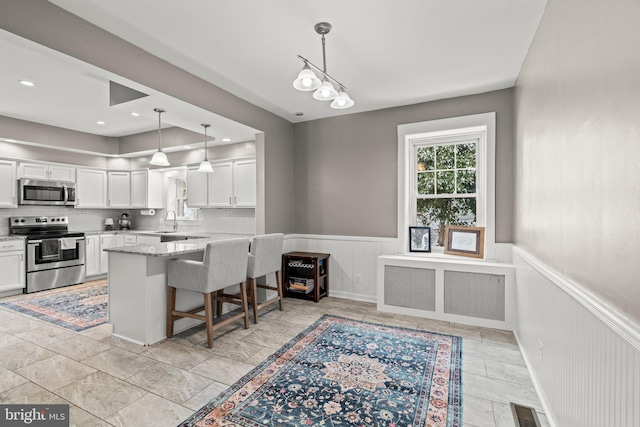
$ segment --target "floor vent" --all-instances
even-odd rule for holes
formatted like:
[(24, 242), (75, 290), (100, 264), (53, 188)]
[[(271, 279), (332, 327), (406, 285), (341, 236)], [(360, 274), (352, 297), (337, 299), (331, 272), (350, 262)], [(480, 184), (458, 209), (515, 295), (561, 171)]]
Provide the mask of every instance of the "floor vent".
[(540, 427), (540, 423), (537, 416), (535, 409), (528, 407), (512, 403), (510, 403), (512, 411), (517, 427)]

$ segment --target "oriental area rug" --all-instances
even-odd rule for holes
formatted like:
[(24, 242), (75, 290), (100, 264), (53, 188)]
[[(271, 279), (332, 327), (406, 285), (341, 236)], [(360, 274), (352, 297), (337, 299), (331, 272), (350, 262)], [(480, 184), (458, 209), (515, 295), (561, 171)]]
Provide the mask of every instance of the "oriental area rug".
[(108, 316), (108, 294), (107, 279), (96, 281), (85, 286), (74, 286), (35, 293), (9, 301), (0, 303), (1, 306), (14, 310), (53, 324), (75, 331), (81, 331), (107, 322)]
[(368, 323), (329, 315), (325, 315), (233, 385), (186, 420), (179, 426), (230, 426), (243, 427), (272, 426), (289, 427), (298, 426), (457, 427), (461, 427), (461, 356), (462, 338), (419, 330)]

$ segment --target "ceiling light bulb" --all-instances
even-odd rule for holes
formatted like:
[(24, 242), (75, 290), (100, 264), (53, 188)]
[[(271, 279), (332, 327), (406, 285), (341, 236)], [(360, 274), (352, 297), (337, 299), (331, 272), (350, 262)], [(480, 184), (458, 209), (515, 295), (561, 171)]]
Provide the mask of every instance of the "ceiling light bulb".
[(320, 86), (321, 82), (310, 68), (306, 62), (303, 68), (296, 79), (293, 83), (294, 88), (303, 91), (309, 91), (317, 89)]
[(30, 81), (24, 80), (19, 80), (20, 83), (25, 86), (31, 87), (35, 86), (35, 83)]
[(337, 109), (344, 109), (349, 108), (354, 105), (354, 101), (350, 98), (348, 94), (341, 89), (340, 92), (330, 105), (332, 108)]
[(100, 125), (105, 125), (105, 122), (103, 121), (97, 121), (97, 124)]
[(223, 138), (222, 141), (226, 142), (230, 142), (232, 140), (229, 138)]
[(131, 112), (131, 115), (135, 117), (137, 117), (141, 114), (135, 112)]
[(327, 101), (329, 100), (333, 100), (338, 94), (333, 85), (329, 82), (327, 78), (325, 77), (322, 82), (319, 88), (314, 92), (313, 97), (318, 100), (323, 100)]

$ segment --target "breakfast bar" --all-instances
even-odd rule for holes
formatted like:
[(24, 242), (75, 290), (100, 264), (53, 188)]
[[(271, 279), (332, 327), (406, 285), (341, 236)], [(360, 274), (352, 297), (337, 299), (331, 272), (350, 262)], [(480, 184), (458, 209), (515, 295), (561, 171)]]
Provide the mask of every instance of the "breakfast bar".
[[(113, 335), (141, 345), (150, 345), (166, 338), (167, 270), (167, 262), (173, 258), (201, 260), (207, 243), (214, 241), (253, 236), (244, 234), (216, 234), (205, 238), (161, 243), (109, 248), (105, 249), (109, 254), (108, 282), (109, 290), (109, 322), (113, 327)], [(176, 310), (187, 311), (202, 306), (202, 295), (178, 288)], [(176, 333), (188, 329), (201, 321), (194, 319), (184, 318), (176, 321), (174, 329)]]

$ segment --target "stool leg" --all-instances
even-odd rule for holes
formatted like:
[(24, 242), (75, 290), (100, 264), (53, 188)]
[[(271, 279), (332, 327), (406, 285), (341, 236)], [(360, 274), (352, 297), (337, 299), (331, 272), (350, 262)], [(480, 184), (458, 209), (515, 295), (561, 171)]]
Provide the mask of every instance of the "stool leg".
[(242, 305), (242, 309), (244, 314), (244, 328), (247, 329), (249, 328), (248, 310), (247, 295), (246, 282), (242, 282), (240, 285), (240, 296)]
[(174, 321), (173, 310), (175, 310), (176, 294), (176, 288), (169, 286), (168, 288), (167, 301), (167, 305), (166, 328), (166, 332), (167, 338), (171, 338), (173, 335), (174, 325)]
[(257, 283), (256, 278), (251, 278), (250, 281), (251, 285), (252, 303), (254, 322), (256, 325), (258, 322), (258, 308), (257, 287)]
[(276, 284), (279, 302), (279, 310), (283, 312), (283, 293), (280, 275), (280, 271), (279, 270), (275, 272)]
[[(216, 300), (216, 316), (218, 317), (222, 316), (223, 302), (220, 300)], [(221, 298), (223, 295), (223, 290), (219, 290), (221, 291), (216, 291), (216, 296)]]
[(204, 294), (205, 316), (205, 320), (206, 326), (208, 347), (212, 349), (213, 343), (213, 314), (212, 297), (211, 293)]

